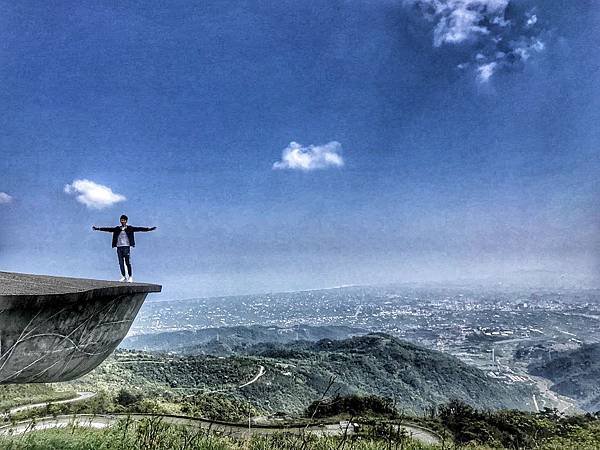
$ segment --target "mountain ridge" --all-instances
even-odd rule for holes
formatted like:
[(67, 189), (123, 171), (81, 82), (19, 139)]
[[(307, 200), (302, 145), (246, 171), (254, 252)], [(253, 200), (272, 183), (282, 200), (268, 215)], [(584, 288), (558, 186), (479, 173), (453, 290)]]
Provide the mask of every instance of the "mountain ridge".
[[(127, 376), (134, 380), (146, 378), (157, 382), (157, 392), (172, 385), (182, 389), (210, 391), (217, 386), (222, 390), (243, 398), (270, 412), (284, 411), (298, 414), (305, 410), (308, 404), (321, 397), (330, 380), (335, 380), (331, 392), (341, 395), (378, 395), (394, 399), (400, 407), (408, 411), (421, 412), (456, 398), (483, 409), (513, 408), (526, 410), (534, 407), (529, 401), (533, 387), (509, 384), (490, 378), (481, 370), (463, 363), (455, 357), (406, 342), (385, 333), (371, 333), (339, 340), (323, 339), (318, 341), (262, 342), (244, 346), (241, 350), (227, 349), (231, 354), (216, 357), (204, 354), (151, 353), (121, 350), (122, 355), (139, 355), (140, 364), (135, 363), (136, 356), (127, 360)], [(239, 389), (238, 387), (256, 375), (259, 366), (265, 367), (265, 373), (258, 381)], [(225, 344), (211, 340), (211, 345)]]

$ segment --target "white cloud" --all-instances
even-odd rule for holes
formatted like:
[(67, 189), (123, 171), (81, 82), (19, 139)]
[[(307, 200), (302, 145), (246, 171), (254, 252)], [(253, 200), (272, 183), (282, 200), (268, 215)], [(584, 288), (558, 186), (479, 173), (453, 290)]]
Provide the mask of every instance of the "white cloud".
[(544, 50), (545, 49), (545, 45), (542, 41), (538, 40), (535, 40), (535, 41), (531, 46), (532, 49), (538, 52), (540, 52)]
[(479, 35), (489, 35), (491, 30), (488, 26), (490, 22), (501, 27), (507, 27), (511, 22), (504, 18), (504, 13), (510, 0), (405, 0), (405, 3), (419, 6), (430, 20), (437, 21), (434, 31), (434, 46), (439, 47), (445, 44), (458, 44), (468, 40), (476, 39)]
[(497, 16), (493, 18), (492, 23), (498, 25), (502, 27), (507, 27), (511, 25), (513, 23), (509, 20), (504, 19), (506, 18), (499, 16)]
[(531, 11), (527, 12), (519, 11), (518, 3), (513, 0), (404, 0), (405, 4), (415, 7), (425, 19), (433, 24), (433, 47), (460, 46), (462, 50), (473, 49), (469, 60), (457, 65), (461, 69), (468, 68), (470, 61), (478, 81), (485, 84), (501, 68), (512, 70), (517, 69), (530, 59), (533, 53), (539, 53), (545, 49), (545, 44), (540, 38), (540, 30), (538, 16)]
[(488, 82), (490, 78), (494, 73), (498, 65), (496, 62), (490, 62), (492, 63), (485, 64), (477, 67), (477, 78), (479, 82), (484, 83)]
[(305, 147), (296, 142), (292, 142), (283, 150), (281, 161), (273, 163), (273, 169), (287, 169), (309, 171), (317, 169), (324, 169), (330, 167), (340, 167), (344, 165), (344, 161), (341, 155), (341, 145), (338, 141), (333, 141), (323, 145), (312, 145)]
[(8, 194), (4, 192), (0, 192), (0, 204), (7, 204), (13, 201), (13, 197)]
[(514, 50), (515, 54), (517, 54), (523, 61), (527, 61), (529, 58), (530, 54), (527, 47), (516, 47)]
[(526, 26), (529, 27), (530, 27), (536, 24), (538, 20), (537, 16), (534, 14), (533, 14), (529, 16), (527, 21), (526, 22)]
[(109, 187), (101, 185), (86, 179), (82, 179), (78, 180), (74, 180), (73, 183), (65, 185), (64, 192), (71, 195), (76, 195), (76, 200), (89, 208), (96, 209), (102, 209), (111, 206), (116, 203), (126, 200), (126, 198), (122, 195), (114, 193)]
[(532, 52), (541, 52), (545, 50), (545, 44), (541, 41), (535, 38), (528, 41), (523, 39), (515, 42), (511, 42), (512, 49), (514, 54), (518, 55), (523, 61), (527, 61), (530, 57)]

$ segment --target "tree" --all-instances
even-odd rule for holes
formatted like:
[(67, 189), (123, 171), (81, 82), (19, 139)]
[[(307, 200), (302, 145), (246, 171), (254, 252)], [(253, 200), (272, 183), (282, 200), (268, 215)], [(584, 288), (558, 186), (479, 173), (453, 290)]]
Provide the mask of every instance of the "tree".
[(138, 402), (143, 398), (142, 394), (135, 393), (126, 389), (121, 389), (116, 396), (115, 401), (120, 405), (126, 407), (130, 406)]

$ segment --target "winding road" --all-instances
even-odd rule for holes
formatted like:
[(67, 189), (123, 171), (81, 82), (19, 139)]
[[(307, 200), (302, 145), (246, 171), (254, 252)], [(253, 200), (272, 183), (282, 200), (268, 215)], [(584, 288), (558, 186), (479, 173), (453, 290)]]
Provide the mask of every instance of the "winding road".
[[(37, 418), (0, 426), (0, 436), (9, 436), (22, 435), (30, 432), (74, 426), (99, 429), (109, 427), (126, 418), (134, 420), (141, 420), (145, 418), (153, 418), (158, 419), (165, 423), (214, 431), (224, 434), (242, 438), (247, 438), (255, 434), (269, 434), (285, 432), (296, 434), (309, 433), (321, 436), (334, 436), (351, 435), (355, 433), (354, 427), (345, 422), (319, 424), (304, 426), (294, 426), (254, 425), (250, 426), (183, 416), (171, 415), (135, 414), (101, 414), (97, 415), (81, 414)], [(411, 438), (427, 444), (437, 444), (441, 442), (441, 437), (431, 430), (423, 428), (416, 424), (393, 425), (406, 432)], [(12, 408), (9, 412), (4, 414), (5, 418), (13, 414), (31, 409), (41, 408), (54, 404), (64, 404), (88, 400), (97, 394), (93, 392), (78, 392), (76, 397), (70, 399), (23, 405)], [(266, 373), (266, 368), (260, 364), (258, 372), (251, 380), (237, 387), (239, 390), (256, 382)]]
[(238, 389), (248, 386), (256, 382), (261, 377), (265, 374), (266, 371), (264, 366), (260, 365), (259, 367), (259, 371), (255, 377), (251, 380), (250, 381), (239, 386), (238, 385)]
[(54, 404), (64, 404), (76, 402), (86, 400), (95, 396), (97, 394), (93, 392), (77, 392), (77, 397), (72, 398), (70, 399), (53, 401), (31, 404), (26, 404), (11, 408), (7, 413), (4, 413), (4, 416), (8, 416), (22, 411), (44, 407)]
[[(106, 414), (96, 415), (78, 414), (32, 419), (0, 427), (0, 436), (12, 436), (21, 435), (31, 432), (73, 426), (98, 429), (110, 427), (119, 421), (127, 418), (138, 421), (147, 418), (158, 418), (164, 423), (189, 427), (196, 429), (202, 429), (239, 438), (248, 438), (254, 435), (265, 435), (285, 432), (295, 434), (309, 433), (319, 436), (338, 436), (355, 434), (354, 428), (350, 426), (345, 422), (304, 426), (281, 427), (257, 425), (250, 427), (229, 423), (212, 421), (184, 416), (168, 415), (136, 414)], [(412, 438), (427, 444), (439, 444), (442, 439), (434, 432), (414, 424), (396, 425)]]

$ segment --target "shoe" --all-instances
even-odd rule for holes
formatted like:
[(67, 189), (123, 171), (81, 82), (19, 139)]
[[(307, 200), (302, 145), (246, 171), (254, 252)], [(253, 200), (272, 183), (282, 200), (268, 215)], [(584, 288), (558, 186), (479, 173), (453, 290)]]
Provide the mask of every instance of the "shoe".
[(133, 278), (134, 277), (130, 276), (127, 278), (127, 282), (131, 282), (129, 283), (133, 282)]
[(122, 276), (119, 281), (122, 282), (124, 282), (128, 279), (124, 276)]

